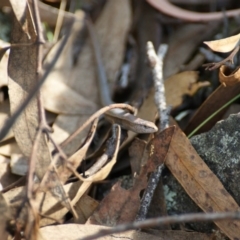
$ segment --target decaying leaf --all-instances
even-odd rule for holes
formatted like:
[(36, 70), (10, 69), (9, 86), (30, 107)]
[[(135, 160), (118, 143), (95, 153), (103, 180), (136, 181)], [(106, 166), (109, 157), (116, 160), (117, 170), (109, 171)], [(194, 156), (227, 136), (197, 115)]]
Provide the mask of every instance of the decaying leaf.
[[(168, 154), (167, 155), (165, 163), (175, 177), (177, 179), (188, 194), (200, 208), (206, 212), (213, 212), (236, 211), (240, 208), (238, 205), (228, 192), (225, 189), (222, 184), (218, 179), (199, 156), (187, 138), (184, 134), (178, 127), (176, 130), (172, 139)], [(238, 239), (240, 235), (240, 222), (231, 220), (227, 220), (225, 221), (215, 221), (215, 224), (231, 239)]]
[[(17, 19), (13, 18), (12, 38), (11, 43), (20, 44), (21, 46), (12, 48), (10, 52), (8, 68), (9, 82), (9, 93), (11, 113), (15, 112), (16, 110), (30, 92), (38, 79), (37, 71), (38, 61), (38, 45), (34, 44), (36, 40), (36, 34), (33, 23), (31, 19), (29, 10), (26, 8), (26, 13), (23, 17), (22, 21), (27, 24), (29, 36), (19, 27), (19, 23)], [(13, 129), (15, 138), (23, 154), (28, 157), (31, 155), (32, 148), (39, 122), (39, 108), (36, 96), (24, 110), (15, 123)], [(36, 155), (37, 155), (36, 166), (36, 173), (39, 179), (42, 178), (48, 166), (51, 161), (47, 143), (44, 135), (42, 134), (39, 142), (39, 146)]]
[(240, 38), (240, 34), (239, 34), (229, 37), (218, 40), (212, 41), (206, 41), (204, 42), (211, 50), (219, 52), (229, 52), (233, 50), (239, 43)]
[[(175, 128), (176, 127), (171, 127), (157, 134), (153, 140), (148, 144), (148, 152), (149, 156), (146, 165), (142, 167), (140, 174), (136, 176), (133, 182), (133, 186), (127, 190), (121, 187), (121, 180), (113, 186), (110, 193), (103, 199), (99, 205), (99, 207), (89, 219), (87, 223), (92, 224), (96, 224), (112, 226), (122, 223), (127, 222), (132, 222), (135, 218), (140, 205), (140, 193), (147, 185), (148, 177), (149, 173), (154, 171), (159, 165), (163, 163), (167, 154)], [(113, 206), (110, 209), (109, 206)]]

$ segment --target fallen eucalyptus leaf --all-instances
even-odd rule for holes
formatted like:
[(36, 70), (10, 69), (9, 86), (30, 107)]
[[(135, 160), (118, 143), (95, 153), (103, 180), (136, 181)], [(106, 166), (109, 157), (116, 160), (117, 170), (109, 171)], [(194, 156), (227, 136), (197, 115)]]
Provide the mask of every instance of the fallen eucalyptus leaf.
[(219, 52), (229, 52), (233, 50), (239, 43), (240, 38), (240, 34), (239, 34), (229, 37), (218, 40), (210, 41), (206, 41), (204, 42), (211, 50)]

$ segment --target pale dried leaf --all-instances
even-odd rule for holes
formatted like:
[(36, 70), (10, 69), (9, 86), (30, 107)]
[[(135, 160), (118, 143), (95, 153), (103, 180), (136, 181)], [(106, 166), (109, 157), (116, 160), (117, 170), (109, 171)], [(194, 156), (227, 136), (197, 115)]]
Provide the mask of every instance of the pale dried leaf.
[(0, 144), (0, 154), (5, 156), (10, 157), (12, 153), (13, 154), (15, 153), (18, 154), (22, 154), (22, 153), (18, 145), (15, 140), (16, 139), (9, 139), (11, 140), (7, 140), (7, 141)]
[[(81, 126), (89, 117), (88, 115), (84, 116), (80, 115), (75, 116), (73, 115), (59, 115), (56, 119), (52, 127), (54, 131), (52, 136), (56, 143), (60, 143), (67, 139), (71, 134), (75, 132), (75, 130)], [(69, 156), (69, 155), (73, 154), (76, 150), (83, 142), (88, 131), (89, 131), (89, 127), (88, 127), (82, 131), (76, 138), (74, 141), (75, 143), (73, 147), (73, 144), (67, 144), (69, 145), (63, 147), (64, 152)]]
[(71, 176), (72, 172), (68, 167), (69, 166), (75, 170), (77, 169), (77, 168), (85, 158), (86, 154), (91, 143), (97, 127), (98, 122), (98, 118), (96, 119), (95, 119), (92, 125), (88, 135), (85, 141), (85, 144), (67, 160), (67, 162), (58, 168), (58, 173), (62, 182), (65, 183), (70, 176)]
[[(46, 194), (42, 192), (37, 192), (36, 199), (36, 200), (38, 204), (37, 209), (42, 209), (41, 213), (49, 216), (56, 219), (57, 220), (61, 220), (68, 211), (67, 209), (62, 206), (58, 199), (57, 199), (53, 196), (51, 192), (46, 192)], [(7, 203), (10, 207), (12, 210), (17, 208), (21, 206), (22, 202), (22, 200), (26, 195), (26, 188), (24, 187), (17, 187), (3, 194), (5, 198)], [(71, 183), (64, 185), (64, 191), (66, 192), (70, 199), (73, 199), (78, 191), (82, 183), (78, 181), (78, 182)], [(57, 222), (52, 220), (43, 218), (40, 223), (42, 226), (47, 224), (51, 224)], [(44, 200), (42, 204), (42, 201), (42, 200), (44, 196)]]
[[(96, 233), (100, 231), (100, 230), (109, 229), (108, 227), (95, 225), (91, 225), (71, 224), (63, 224), (65, 225), (51, 226), (45, 227), (40, 229), (39, 236), (41, 240), (49, 240), (47, 239), (56, 240), (72, 240), (81, 239), (89, 235), (95, 234)], [(118, 233), (114, 234), (114, 238), (119, 239), (123, 239), (144, 240), (148, 239), (155, 240), (166, 240), (166, 239), (142, 232), (138, 231), (131, 230), (123, 233)], [(110, 236), (105, 236), (97, 239), (102, 240), (113, 240), (113, 236), (111, 234)]]
[[(26, 20), (28, 27), (28, 31), (31, 37), (30, 40), (24, 31), (20, 28), (17, 19), (14, 18), (12, 32), (12, 43), (18, 44), (25, 43), (33, 44), (29, 46), (24, 45), (11, 49), (9, 57), (8, 73), (9, 75), (9, 93), (11, 113), (15, 112), (23, 101), (28, 95), (31, 90), (32, 90), (38, 79), (37, 71), (38, 59), (38, 45), (34, 43), (36, 39), (36, 34), (30, 16), (30, 12), (26, 10)], [(23, 154), (28, 157), (31, 155), (32, 148), (39, 122), (39, 107), (37, 101), (37, 97), (35, 97), (19, 117), (14, 125), (13, 129), (15, 138)], [(51, 161), (47, 142), (43, 133), (40, 138), (39, 145), (36, 155), (37, 156), (36, 165), (36, 174), (41, 179)]]
[(31, 34), (29, 32), (30, 30), (29, 29), (27, 17), (27, 13), (29, 10), (28, 2), (25, 0), (20, 0), (22, 1), (16, 0), (9, 0), (14, 13), (16, 18), (22, 29), (27, 35), (29, 39), (31, 38)]
[(43, 86), (42, 90), (42, 94), (44, 102), (44, 107), (48, 110), (55, 113), (64, 114), (91, 114), (95, 111), (97, 110), (97, 105), (92, 102), (89, 98), (85, 98), (69, 87), (63, 82), (58, 80), (60, 79), (56, 77), (52, 77), (52, 78), (47, 80)]
[(240, 38), (240, 34), (239, 34), (229, 37), (218, 40), (212, 41), (206, 41), (204, 42), (211, 50), (219, 52), (229, 52), (233, 50), (239, 43)]

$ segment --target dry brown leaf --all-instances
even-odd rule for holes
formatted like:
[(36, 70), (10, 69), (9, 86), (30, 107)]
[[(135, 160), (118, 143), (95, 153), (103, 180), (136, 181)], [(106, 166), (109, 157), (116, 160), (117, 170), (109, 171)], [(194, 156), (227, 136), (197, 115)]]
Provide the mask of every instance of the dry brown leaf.
[[(73, 116), (67, 115), (58, 115), (53, 125), (53, 129), (54, 131), (52, 135), (53, 139), (57, 142), (55, 143), (60, 143), (67, 139), (71, 134), (75, 132), (75, 130), (85, 122), (86, 122), (89, 117), (88, 115), (76, 115), (78, 116), (72, 115)], [(83, 142), (86, 135), (90, 128), (86, 128), (77, 136), (74, 142), (74, 146), (71, 144), (64, 146), (63, 149), (66, 154), (68, 156), (73, 154), (76, 150)]]
[(240, 70), (239, 68), (232, 72), (227, 66), (223, 65), (222, 65), (219, 70), (219, 79), (221, 83), (225, 86), (231, 86), (235, 85), (240, 82)]
[[(107, 2), (99, 18), (96, 22), (95, 27), (101, 49), (105, 49), (102, 53), (103, 62), (106, 70), (107, 78), (111, 81), (115, 80), (115, 76), (121, 65), (123, 58), (125, 46), (125, 43), (131, 22), (131, 9), (129, 0), (124, 0), (120, 1), (107, 1)], [(97, 79), (95, 63), (91, 41), (87, 39), (79, 56), (76, 66), (73, 66), (65, 71), (64, 75), (59, 76), (66, 84), (88, 100), (90, 98), (98, 107), (102, 106), (99, 100), (98, 88), (92, 86), (97, 86)], [(70, 126), (62, 126), (63, 121), (60, 115), (57, 119), (53, 127), (53, 128), (57, 125), (56, 135), (60, 135), (63, 132), (67, 133), (75, 131), (73, 129), (69, 129)], [(79, 145), (79, 138), (81, 141), (82, 135), (64, 149), (70, 155), (75, 152)], [(72, 61), (73, 44), (71, 44), (68, 49), (69, 53), (63, 55), (62, 65), (71, 63)], [(69, 122), (73, 119), (70, 115), (68, 120), (68, 116), (64, 116), (64, 121)], [(83, 122), (80, 115), (78, 121), (75, 116), (75, 121), (80, 123)], [(67, 128), (60, 129), (59, 126)], [(80, 126), (75, 125), (76, 129)]]
[[(68, 86), (63, 82), (59, 81), (59, 77), (52, 77), (51, 80), (49, 79), (45, 83), (42, 89), (42, 94), (44, 101), (44, 107), (48, 110), (55, 113), (64, 114), (71, 114), (69, 115), (76, 114), (90, 114), (97, 110), (97, 105), (92, 102), (89, 98), (86, 98), (80, 95), (75, 91)], [(57, 73), (61, 75), (61, 72)]]
[(229, 52), (233, 50), (238, 44), (240, 39), (240, 34), (238, 34), (233, 36), (221, 39), (212, 41), (206, 41), (204, 42), (211, 50), (219, 52)]
[(93, 213), (98, 206), (99, 204), (96, 200), (85, 194), (80, 198), (80, 199), (75, 205), (76, 212), (77, 212), (79, 217), (76, 221), (75, 219), (75, 223), (84, 224), (87, 220)]
[[(146, 165), (142, 167), (140, 174), (135, 178), (134, 182), (133, 187), (127, 190), (121, 187), (121, 183), (119, 182), (115, 184), (112, 188), (110, 193), (102, 200), (97, 211), (90, 217), (87, 223), (90, 224), (96, 224), (112, 226), (122, 223), (126, 222), (130, 222), (134, 221), (135, 217), (140, 205), (140, 193), (147, 185), (148, 177), (149, 173), (154, 171), (159, 165), (163, 163), (167, 154), (171, 139), (175, 129), (174, 127), (171, 127), (155, 135), (155, 138), (151, 140), (148, 146), (149, 157), (148, 161)], [(111, 208), (108, 207), (111, 206)]]
[[(58, 199), (57, 199), (53, 196), (51, 192), (46, 192), (44, 199), (43, 198), (43, 197), (45, 193), (41, 192), (38, 192), (36, 196), (36, 201), (38, 204), (37, 209), (39, 210), (41, 206), (41, 213), (57, 220), (61, 220), (68, 211), (67, 209), (62, 206)], [(17, 187), (3, 194), (5, 198), (7, 203), (11, 209), (12, 210), (16, 209), (21, 206), (22, 202), (22, 199), (25, 197), (26, 193), (26, 188), (24, 187)], [(70, 199), (73, 199), (78, 191), (82, 183), (78, 181), (78, 182), (71, 183), (64, 185), (64, 191), (66, 192)], [(57, 222), (47, 218), (43, 218), (40, 223), (43, 226), (49, 224), (51, 224)], [(42, 198), (43, 200), (43, 204), (42, 203)]]
[(88, 150), (89, 147), (95, 134), (98, 122), (98, 118), (97, 120), (96, 118), (92, 125), (88, 135), (85, 141), (85, 144), (66, 161), (68, 162), (64, 164), (58, 168), (58, 173), (62, 182), (66, 182), (69, 177), (71, 176), (72, 172), (68, 167), (69, 166), (75, 170), (77, 169), (77, 168), (81, 163), (84, 159)]
[[(169, 150), (166, 159), (165, 163), (175, 177), (180, 183), (187, 193), (193, 200), (198, 206), (206, 212), (213, 212), (236, 211), (240, 208), (238, 205), (228, 192), (225, 189), (222, 184), (218, 179), (199, 156), (183, 132), (177, 127), (173, 136)], [(223, 221), (215, 221), (215, 223), (221, 230), (225, 234), (231, 239), (239, 239), (240, 233), (240, 225), (239, 221), (227, 220)]]
[[(91, 235), (98, 232), (99, 231), (104, 229), (108, 229), (108, 227), (95, 225), (91, 225), (71, 224), (63, 224), (65, 225), (49, 226), (40, 229), (39, 234), (39, 240), (49, 240), (47, 239), (56, 240), (72, 240), (81, 239), (86, 236)], [(133, 231), (133, 230), (122, 233), (118, 233), (114, 234), (114, 238), (119, 239), (123, 239), (144, 240), (148, 239), (155, 240), (168, 240), (161, 237), (158, 237), (153, 235), (138, 231)], [(112, 236), (107, 236), (100, 238), (97, 239), (101, 240), (113, 240), (113, 236), (111, 235)]]
[(164, 84), (165, 86), (166, 96), (166, 100), (167, 104), (173, 107), (173, 108), (178, 106), (181, 105), (183, 98), (183, 94), (187, 94), (192, 96), (198, 89), (204, 86), (207, 86), (211, 83), (207, 82), (197, 82), (198, 78), (198, 72), (192, 71), (184, 71), (186, 72), (179, 73), (172, 76), (165, 80)]
[[(36, 39), (36, 33), (30, 16), (30, 12), (26, 8), (26, 15), (22, 16), (26, 19), (22, 19), (27, 25), (28, 32), (31, 37), (31, 40), (24, 31), (19, 27), (19, 23), (17, 19), (13, 18), (12, 38), (11, 43), (18, 44), (25, 44), (11, 49), (9, 57), (8, 71), (9, 77), (9, 93), (11, 113), (15, 112), (23, 101), (28, 95), (38, 80), (37, 70), (38, 62), (38, 45), (34, 43)], [(38, 126), (39, 120), (39, 107), (37, 102), (37, 98), (36, 96), (24, 110), (15, 123), (13, 129), (15, 138), (22, 152), (25, 156), (29, 157), (31, 153), (33, 144)], [(42, 134), (39, 142), (39, 146), (36, 154), (37, 158), (36, 163), (36, 174), (41, 179), (51, 161), (47, 143), (44, 135)], [(27, 46), (26, 44), (32, 44)]]
[[(96, 130), (98, 119), (95, 119), (92, 125), (91, 129), (87, 138), (84, 146), (78, 150), (75, 154), (66, 161), (63, 160), (57, 156), (56, 157), (48, 168), (41, 182), (40, 186), (40, 190), (45, 191), (51, 189), (52, 194), (69, 210), (75, 211), (73, 208), (73, 206), (76, 202), (73, 205), (69, 200), (62, 184), (64, 184), (67, 180), (73, 173), (79, 165), (84, 158)], [(79, 201), (77, 200), (84, 194), (87, 189), (91, 184), (86, 184), (78, 189), (77, 196), (75, 196), (74, 201)], [(81, 195), (78, 193), (81, 192)]]

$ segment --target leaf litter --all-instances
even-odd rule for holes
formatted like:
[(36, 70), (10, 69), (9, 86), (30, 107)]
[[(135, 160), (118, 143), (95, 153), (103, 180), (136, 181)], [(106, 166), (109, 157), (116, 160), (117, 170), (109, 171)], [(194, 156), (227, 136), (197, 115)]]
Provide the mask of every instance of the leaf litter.
[[(142, 195), (149, 183), (149, 175), (160, 165), (165, 166), (161, 176), (164, 180), (169, 173), (182, 188), (182, 192), (174, 192), (172, 196), (179, 196), (179, 204), (184, 194), (191, 198), (196, 206), (196, 212), (201, 208), (205, 213), (226, 212), (237, 212), (239, 208), (234, 186), (231, 181), (226, 181), (225, 177), (230, 172), (233, 179), (238, 173), (230, 163), (227, 168), (213, 167), (207, 155), (203, 153), (195, 139), (204, 146), (208, 145), (205, 136), (213, 140), (220, 130), (210, 130), (224, 115), (224, 109), (199, 130), (206, 135), (197, 135), (190, 142), (184, 133), (189, 134), (208, 118), (231, 100), (238, 97), (239, 91), (238, 67), (225, 66), (225, 62), (235, 62), (236, 66), (240, 65), (235, 57), (238, 50), (239, 34), (234, 34), (211, 41), (214, 31), (220, 31), (221, 22), (202, 24), (182, 22), (172, 26), (171, 20), (163, 14), (174, 8), (174, 16), (182, 17), (182, 9), (166, 4), (166, 11), (153, 2), (149, 1), (156, 9), (145, 3), (125, 0), (83, 4), (83, 9), (76, 9), (70, 4), (75, 13), (68, 12), (60, 13), (50, 5), (39, 4), (40, 17), (53, 27), (58, 14), (63, 14), (62, 36), (71, 28), (65, 45), (54, 67), (49, 73), (41, 91), (15, 120), (14, 126), (0, 143), (1, 165), (0, 179), (1, 187), (7, 189), (1, 196), (1, 235), (5, 240), (11, 235), (18, 239), (22, 231), (24, 239), (77, 239), (86, 238), (95, 232), (101, 237), (106, 226), (110, 226), (113, 231), (118, 225), (135, 221), (141, 204)], [(3, 129), (6, 122), (31, 92), (37, 82), (48, 69), (64, 40), (63, 36), (58, 40), (49, 51), (45, 53), (42, 71), (39, 62), (40, 37), (34, 2), (11, 0), (13, 24), (10, 45), (6, 43), (1, 46), (1, 80), (0, 123)], [(168, 106), (172, 108), (173, 115), (183, 112), (194, 114), (189, 122), (191, 115), (184, 119), (186, 128), (182, 130), (177, 126), (171, 126), (154, 134), (146, 134), (140, 135), (121, 129), (121, 120), (111, 126), (104, 120), (103, 115), (115, 108), (122, 108), (142, 119), (157, 123), (162, 116), (156, 116), (156, 107), (154, 103), (154, 90), (151, 85), (133, 81), (143, 81), (136, 70), (141, 66), (142, 73), (149, 72), (145, 57), (146, 42), (157, 38), (169, 44), (169, 49), (164, 63), (165, 91)], [(177, 213), (182, 219), (182, 223), (185, 229), (192, 229), (193, 233), (181, 230), (177, 223), (174, 228), (169, 224), (166, 216), (159, 216), (165, 227), (146, 233), (134, 230), (124, 233), (115, 233), (114, 237), (130, 237), (136, 239), (219, 239), (224, 235), (231, 239), (240, 239), (238, 221), (227, 217), (223, 220), (213, 219), (216, 230), (198, 227), (197, 223), (192, 225), (185, 223), (184, 214), (192, 211), (185, 205), (184, 210)], [(94, 51), (85, 21), (92, 16), (101, 51), (111, 97), (118, 102), (125, 100), (132, 104), (116, 104), (106, 107), (100, 104), (97, 67), (94, 57)], [(219, 150), (217, 142), (209, 151), (212, 155), (216, 151), (226, 151), (224, 161), (233, 163), (235, 158), (229, 153), (236, 152), (235, 144), (239, 129), (232, 127), (236, 131), (229, 135), (228, 123), (236, 124), (239, 115), (231, 117), (221, 123), (226, 137), (219, 138), (224, 147)], [(199, 65), (190, 63), (199, 52), (199, 46), (203, 41), (212, 51), (225, 52), (233, 51), (227, 58), (217, 63), (205, 63), (206, 68), (214, 72), (207, 72)], [(159, 190), (163, 197), (158, 211), (156, 206), (152, 205), (153, 211), (171, 216), (173, 211), (169, 205), (169, 199), (166, 192), (167, 184), (163, 180), (163, 185), (159, 184)], [(126, 77), (128, 83), (121, 88), (120, 76), (127, 73), (119, 72), (123, 63), (132, 69)], [(163, 31), (163, 23), (155, 25), (156, 33), (145, 27), (156, 23), (157, 19), (164, 19), (167, 31)], [(127, 51), (132, 48), (139, 56), (128, 63)], [(221, 19), (227, 17), (209, 13), (202, 19)], [(186, 16), (190, 22), (196, 21), (202, 13), (193, 18), (194, 12), (188, 11)], [(149, 40), (143, 37), (140, 32), (149, 33)], [(227, 16), (234, 16), (237, 11), (227, 12)], [(43, 106), (48, 111), (47, 118), (43, 113)], [(155, 14), (156, 19), (150, 19), (148, 14)], [(8, 91), (7, 95), (3, 87), (7, 85)], [(153, 222), (151, 227), (157, 227), (157, 222)], [(21, 182), (21, 178), (15, 175), (21, 175), (25, 180)], [(9, 60), (7, 61), (9, 45), (10, 47)], [(138, 113), (131, 106), (137, 106)], [(202, 55), (200, 63), (206, 58)], [(188, 69), (194, 65), (196, 69)], [(6, 83), (6, 73), (9, 79)], [(232, 147), (226, 142), (232, 142)], [(181, 71), (186, 67), (188, 71)], [(51, 128), (47, 128), (47, 121)]]

